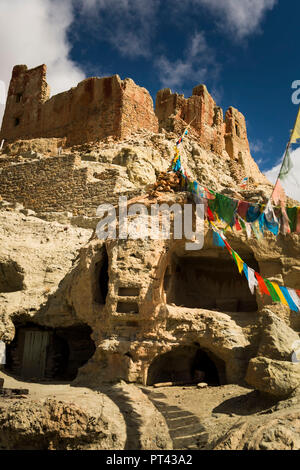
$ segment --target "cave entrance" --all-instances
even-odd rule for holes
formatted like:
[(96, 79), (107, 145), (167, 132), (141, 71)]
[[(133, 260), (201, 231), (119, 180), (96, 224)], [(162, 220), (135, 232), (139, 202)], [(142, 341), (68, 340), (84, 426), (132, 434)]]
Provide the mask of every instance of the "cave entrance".
[(94, 289), (93, 287), (94, 295), (94, 300), (98, 303), (104, 305), (106, 301), (106, 299), (108, 292), (109, 279), (108, 268), (109, 264), (108, 263), (108, 255), (105, 247), (104, 247), (101, 259), (100, 261), (95, 263), (95, 270)]
[[(177, 306), (182, 306), (190, 308), (201, 308), (211, 310), (218, 310), (224, 312), (253, 312), (257, 311), (257, 306), (256, 297), (250, 292), (246, 278), (240, 275), (232, 259), (223, 257), (189, 257), (185, 256), (179, 257), (174, 255), (170, 264), (165, 272), (164, 281), (164, 290), (166, 294), (166, 300), (168, 304), (174, 303)], [(247, 264), (259, 272), (258, 264), (254, 257), (243, 258)]]
[(16, 334), (14, 340), (7, 347), (7, 359), (6, 370), (26, 379), (56, 379), (66, 381), (72, 381), (76, 377), (79, 367), (83, 366), (93, 354), (95, 350), (95, 346), (90, 337), (91, 331), (90, 327), (86, 325), (82, 325), (66, 328), (46, 328), (33, 324), (22, 325), (16, 328)]
[(24, 274), (23, 270), (19, 264), (15, 261), (11, 260), (7, 260), (5, 261), (0, 261), (0, 292), (6, 293), (7, 292), (14, 292), (22, 290), (24, 287)]
[[(208, 351), (202, 349), (197, 345), (179, 346), (166, 353), (158, 356), (154, 359), (149, 368), (148, 373), (147, 385), (152, 385), (156, 383), (175, 382), (196, 383), (201, 382), (205, 382), (211, 385), (218, 385), (225, 382), (225, 363)], [(205, 372), (203, 376), (200, 372)]]

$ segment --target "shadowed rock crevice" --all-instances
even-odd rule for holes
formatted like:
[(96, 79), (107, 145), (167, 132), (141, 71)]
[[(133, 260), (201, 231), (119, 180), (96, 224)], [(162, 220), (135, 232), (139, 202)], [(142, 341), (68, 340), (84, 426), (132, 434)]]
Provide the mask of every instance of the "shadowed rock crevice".
[(10, 260), (0, 260), (0, 293), (21, 291), (25, 288), (24, 279), (24, 272), (20, 265), (16, 261)]
[(7, 359), (6, 370), (25, 379), (33, 379), (37, 380), (50, 379), (66, 381), (72, 381), (76, 376), (79, 368), (83, 366), (89, 359), (94, 354), (95, 348), (94, 342), (90, 339), (91, 329), (86, 325), (79, 325), (67, 328), (49, 328), (41, 327), (33, 323), (30, 323), (22, 325), (16, 326), (16, 334), (14, 340), (7, 346)]

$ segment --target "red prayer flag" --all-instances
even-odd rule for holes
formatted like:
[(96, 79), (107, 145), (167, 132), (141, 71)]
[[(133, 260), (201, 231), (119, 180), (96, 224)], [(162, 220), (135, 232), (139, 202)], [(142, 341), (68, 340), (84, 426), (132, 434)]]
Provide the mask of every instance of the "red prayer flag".
[(270, 296), (270, 293), (268, 289), (266, 284), (265, 283), (263, 278), (256, 272), (255, 271), (255, 276), (258, 282), (259, 288), (261, 293), (263, 293)]
[(207, 199), (214, 200), (215, 198), (215, 196), (209, 192), (210, 191), (206, 188), (203, 189), (205, 190)]
[(214, 221), (215, 219), (213, 214), (210, 208), (208, 206), (207, 208), (207, 212), (208, 220), (210, 221)]
[(231, 247), (226, 240), (227, 239), (223, 239), (224, 242), (226, 247), (231, 255), (232, 255), (232, 251)]
[(289, 233), (291, 233), (290, 225), (289, 224), (289, 220), (284, 203), (282, 200), (281, 205), (282, 218), (283, 226), (283, 232), (284, 234)]
[(242, 229), (240, 224), (237, 218), (236, 221), (235, 226), (237, 231), (241, 231)]
[(284, 203), (286, 202), (286, 197), (285, 192), (282, 186), (279, 177), (274, 188), (273, 195), (273, 200), (276, 206), (280, 201)]

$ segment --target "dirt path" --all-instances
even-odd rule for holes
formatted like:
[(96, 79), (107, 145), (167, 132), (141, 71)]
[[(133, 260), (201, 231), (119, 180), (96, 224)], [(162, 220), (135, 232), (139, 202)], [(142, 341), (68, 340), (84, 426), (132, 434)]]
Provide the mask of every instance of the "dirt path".
[(235, 385), (223, 385), (225, 386), (208, 387), (203, 389), (199, 389), (195, 386), (181, 387), (168, 387), (157, 389), (150, 387), (140, 387), (164, 417), (168, 426), (174, 449), (207, 449), (211, 441), (219, 438), (230, 428), (240, 421), (243, 416), (251, 415), (268, 408), (275, 402), (262, 397), (258, 393), (249, 388), (242, 387)]

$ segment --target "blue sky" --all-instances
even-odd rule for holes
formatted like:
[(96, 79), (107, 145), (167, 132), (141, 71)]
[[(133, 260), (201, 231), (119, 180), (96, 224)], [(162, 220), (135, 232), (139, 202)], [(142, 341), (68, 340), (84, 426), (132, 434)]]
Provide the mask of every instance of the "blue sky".
[(12, 66), (16, 63), (24, 63), (32, 67), (44, 62), (48, 65), (48, 79), (54, 93), (68, 89), (86, 76), (100, 76), (118, 73), (123, 78), (130, 77), (139, 85), (146, 87), (154, 99), (157, 91), (164, 87), (170, 87), (174, 91), (190, 96), (194, 85), (205, 83), (218, 104), (225, 110), (231, 105), (238, 108), (246, 117), (252, 154), (262, 171), (269, 170), (278, 163), (282, 155), (297, 113), (297, 107), (291, 100), (293, 80), (300, 80), (298, 40), (300, 2), (292, 0), (91, 0), (0, 0), (0, 41), (7, 46), (0, 51), (0, 80), (7, 88)]

